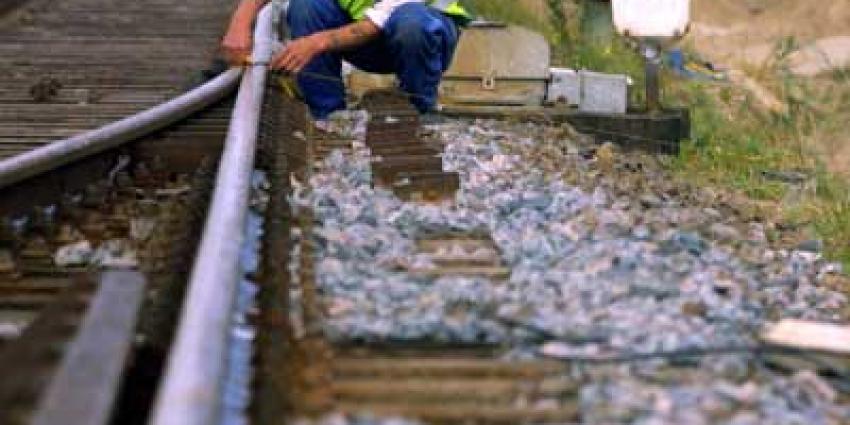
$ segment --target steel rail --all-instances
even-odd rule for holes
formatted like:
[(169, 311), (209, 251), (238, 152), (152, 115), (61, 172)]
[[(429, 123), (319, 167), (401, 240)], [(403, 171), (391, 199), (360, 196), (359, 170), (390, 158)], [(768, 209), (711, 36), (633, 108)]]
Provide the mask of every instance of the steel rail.
[(231, 93), (238, 83), (243, 71), (238, 68), (233, 68), (201, 86), (162, 104), (91, 131), (69, 138), (50, 143), (42, 147), (0, 161), (0, 188), (4, 188), (29, 178), (52, 170), (89, 156), (134, 140), (182, 120), (198, 111), (219, 101)]
[(244, 237), (243, 232), (247, 214), (251, 175), (253, 170), (260, 115), (267, 74), (267, 66), (272, 54), (274, 39), (273, 17), (277, 9), (272, 3), (265, 6), (258, 16), (254, 37), (255, 45), (252, 57), (255, 64), (246, 70), (238, 94), (218, 171), (215, 188), (203, 235), (193, 268), (175, 340), (170, 352), (165, 374), (156, 401), (150, 424), (155, 425), (208, 425), (217, 423), (221, 413), (223, 382), (226, 370), (227, 345), (236, 291), (239, 280), (239, 255)]

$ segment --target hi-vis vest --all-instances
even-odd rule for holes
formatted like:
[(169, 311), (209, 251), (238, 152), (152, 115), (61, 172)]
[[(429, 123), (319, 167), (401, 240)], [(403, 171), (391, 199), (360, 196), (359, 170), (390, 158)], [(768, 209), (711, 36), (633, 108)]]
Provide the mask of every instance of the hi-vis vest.
[[(471, 21), (472, 17), (458, 1), (452, 0), (429, 0), (428, 5), (433, 7), (452, 17), (458, 22), (465, 25)], [(377, 2), (374, 0), (337, 0), (342, 8), (355, 20), (360, 20), (364, 18), (366, 10), (374, 5)]]

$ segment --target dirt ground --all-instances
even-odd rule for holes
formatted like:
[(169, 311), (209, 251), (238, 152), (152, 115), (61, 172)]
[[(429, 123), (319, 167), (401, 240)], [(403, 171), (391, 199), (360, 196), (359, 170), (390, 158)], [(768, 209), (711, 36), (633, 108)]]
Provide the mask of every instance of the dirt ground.
[(769, 59), (783, 39), (791, 36), (802, 50), (792, 55), (792, 66), (802, 74), (813, 75), (828, 65), (837, 66), (850, 65), (850, 1), (774, 0), (692, 0), (692, 39), (695, 47), (714, 61), (735, 66), (762, 64)]
[[(796, 75), (811, 79), (811, 83), (823, 93), (850, 93), (850, 83), (838, 83), (832, 78), (834, 69), (850, 69), (850, 2), (844, 0), (828, 1), (796, 0), (692, 0), (692, 24), (688, 42), (705, 58), (723, 67), (740, 70), (746, 85), (757, 84), (745, 74), (761, 74), (762, 79), (770, 73), (761, 72), (776, 64), (776, 55), (784, 49), (791, 52), (787, 57), (787, 68)], [(850, 124), (840, 125), (830, 124), (806, 141), (815, 152), (820, 152), (828, 168), (835, 172), (850, 176)], [(846, 114), (846, 108), (835, 104), (830, 105), (823, 99), (816, 99), (822, 109), (838, 114)]]

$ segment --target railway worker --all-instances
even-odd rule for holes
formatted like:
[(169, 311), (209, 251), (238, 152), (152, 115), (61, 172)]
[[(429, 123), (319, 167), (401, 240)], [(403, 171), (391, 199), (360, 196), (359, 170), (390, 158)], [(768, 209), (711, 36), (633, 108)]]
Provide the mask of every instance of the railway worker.
[[(314, 118), (324, 120), (333, 112), (345, 108), (344, 84), (341, 75), (342, 59), (367, 72), (397, 75), (401, 90), (408, 94), (413, 105), (422, 113), (432, 112), (436, 104), (437, 90), (442, 75), (450, 66), (461, 28), (471, 20), (469, 15), (456, 0), (290, 0), (286, 20), (293, 39), (272, 59), (271, 68), (295, 74), (298, 85)], [(222, 44), (225, 55), (232, 64), (244, 63), (252, 48), (251, 24), (266, 0), (242, 0), (234, 14)]]

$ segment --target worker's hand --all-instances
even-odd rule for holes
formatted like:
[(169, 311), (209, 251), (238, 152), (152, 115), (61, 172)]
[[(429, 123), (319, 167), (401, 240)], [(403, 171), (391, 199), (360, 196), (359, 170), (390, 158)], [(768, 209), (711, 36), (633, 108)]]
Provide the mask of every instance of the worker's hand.
[(221, 44), (222, 51), (227, 61), (233, 65), (243, 65), (247, 63), (252, 51), (253, 40), (250, 28), (231, 28), (224, 37)]
[(282, 70), (294, 73), (298, 73), (317, 56), (327, 51), (330, 46), (329, 35), (324, 33), (317, 33), (312, 35), (300, 38), (289, 42), (284, 49), (273, 58), (270, 67), (276, 70)]

